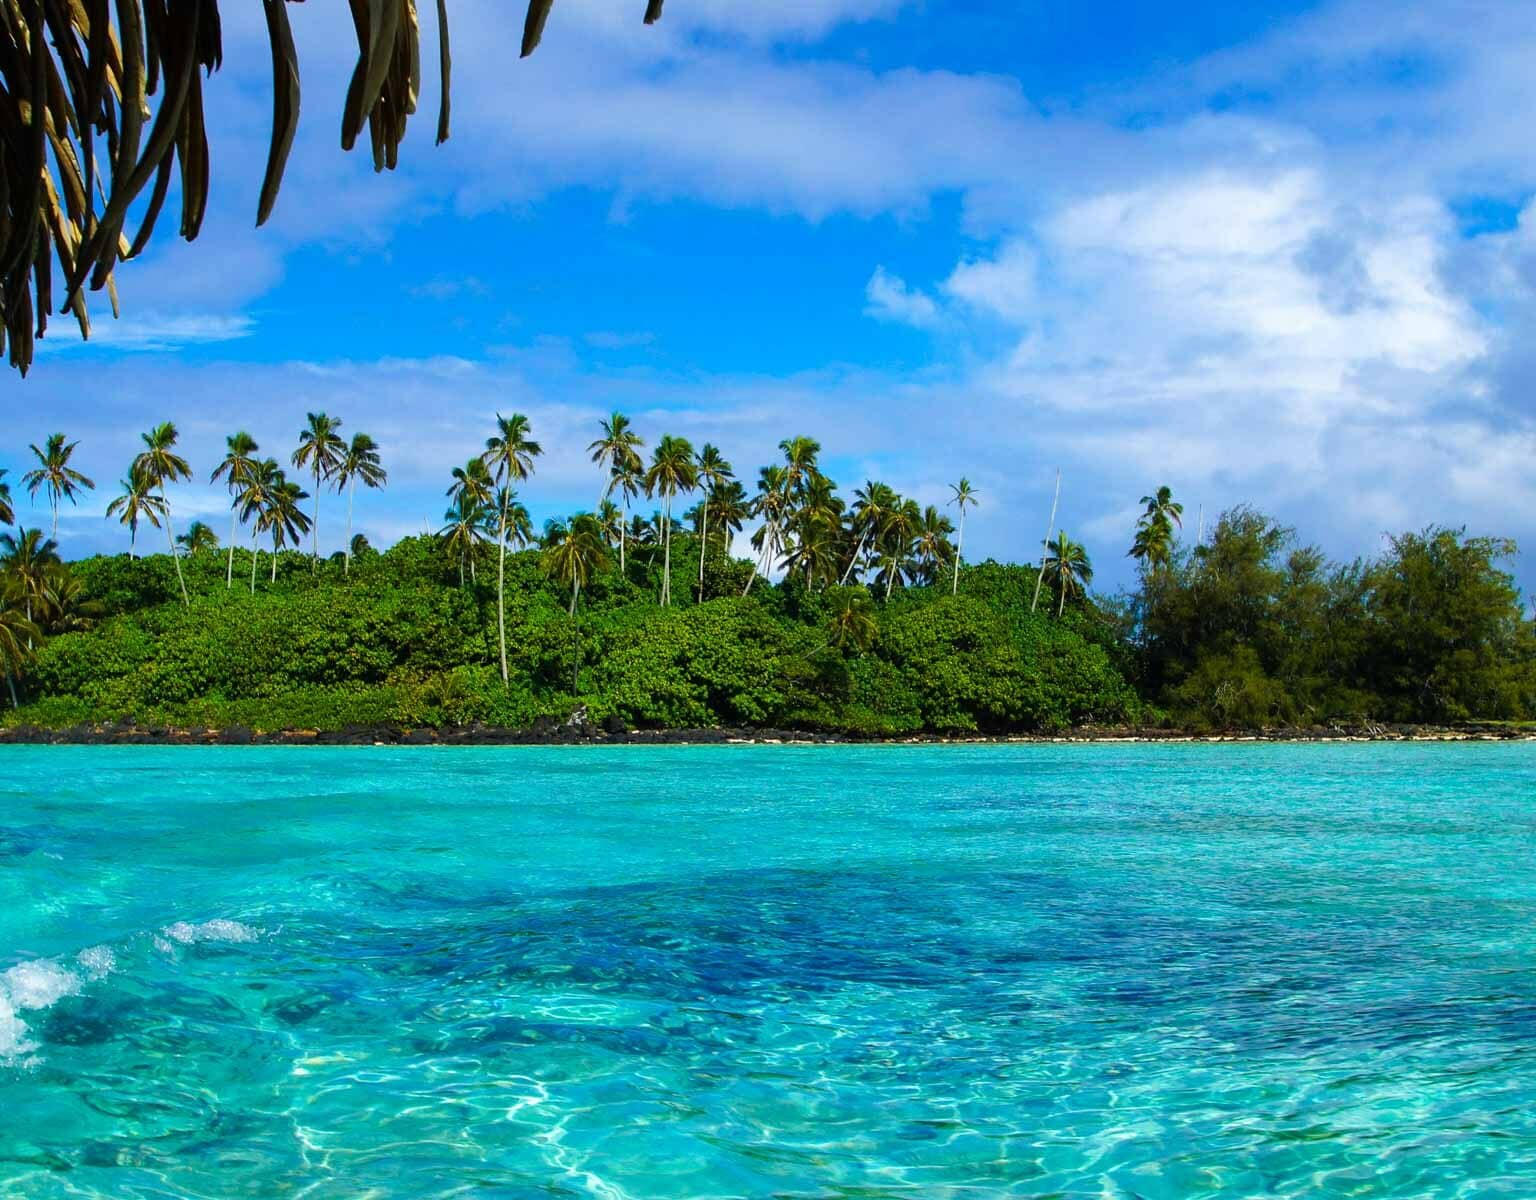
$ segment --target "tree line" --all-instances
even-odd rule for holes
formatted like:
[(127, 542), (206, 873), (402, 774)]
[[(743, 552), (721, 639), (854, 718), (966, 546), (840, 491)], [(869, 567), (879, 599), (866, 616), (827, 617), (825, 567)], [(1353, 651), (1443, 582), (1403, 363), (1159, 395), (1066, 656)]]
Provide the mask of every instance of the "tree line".
[[(923, 505), (872, 479), (844, 495), (820, 467), (820, 445), (808, 436), (786, 437), (749, 489), (718, 447), (664, 434), (649, 448), (625, 415), (612, 413), (587, 448), (597, 476), (593, 508), (550, 521), (537, 534), (522, 496), (544, 452), (526, 415), (498, 416), (481, 450), (449, 473), (443, 526), (380, 554), (352, 529), (356, 490), (388, 483), (377, 443), (325, 413), (310, 413), (285, 467), (238, 431), (209, 476), (230, 491), (229, 545), (201, 521), (174, 532), (169, 486), (192, 477), (171, 424), (151, 428), (106, 511), (129, 532), (129, 555), (64, 564), (56, 544), (59, 505), (79, 503), (96, 485), (70, 464), (78, 445), (59, 433), (30, 448), (36, 463), (20, 482), (52, 509), (54, 537), (30, 528), (0, 534), (0, 655), (13, 707), (71, 697), (60, 711), (91, 718), (118, 715), (90, 679), (53, 670), (94, 638), (144, 650), (124, 679), (153, 677), (154, 638), (128, 635), (167, 628), (166, 604), (187, 613), (177, 624), (218, 641), (212, 622), (250, 620), (233, 597), (258, 598), (257, 574), (267, 542), (265, 613), (281, 612), (309, 588), (338, 604), (383, 604), (383, 592), (404, 589), (454, 628), (432, 635), (441, 661), (376, 662), (345, 685), (399, 691), (406, 674), (478, 698), (465, 710), (510, 716), (582, 700), (599, 709), (631, 686), (613, 679), (613, 661), (634, 655), (625, 637), (673, 639), (726, 611), (776, 626), (779, 650), (743, 646), (741, 672), (759, 652), (784, 673), (776, 703), (740, 708), (722, 695), (681, 709), (638, 695), (622, 715), (640, 721), (760, 719), (763, 712), (853, 731), (1050, 726), (1067, 720), (1147, 720), (1216, 727), (1363, 719), (1525, 718), (1536, 711), (1536, 654), (1518, 590), (1503, 566), (1514, 544), (1438, 528), (1397, 538), (1379, 560), (1333, 565), (1267, 516), (1237, 508), (1190, 545), (1180, 504), (1165, 485), (1145, 497), (1128, 553), (1137, 562), (1137, 585), (1112, 596), (1092, 593), (1093, 565), (1083, 547), (1052, 524), (1037, 564), (965, 566), (964, 519), (981, 497), (966, 478), (955, 483), (946, 506)], [(346, 495), (347, 535), (341, 552), (322, 560), (318, 536), (324, 494)], [(1046, 696), (1044, 656), (1074, 662), (1094, 684)], [(974, 670), (944, 708), (923, 700), (940, 675)], [(998, 640), (1005, 657), (982, 669), (953, 648)], [(140, 524), (165, 531), (165, 554), (137, 559)], [(314, 664), (289, 678), (295, 688), (324, 687), (337, 670)], [(0, 469), (0, 526), (16, 523), (9, 485)], [(129, 707), (188, 688), (162, 687), (150, 694), (111, 693)], [(903, 674), (880, 689), (869, 682), (899, 659)], [(211, 564), (217, 556), (224, 600), (213, 604)], [(201, 691), (229, 695), (228, 682), (209, 676)], [(356, 660), (360, 649), (334, 640), (334, 652)], [(646, 669), (666, 675), (680, 664), (654, 661)], [(922, 638), (938, 638), (952, 653), (933, 653)], [(530, 623), (544, 649), (529, 657)]]

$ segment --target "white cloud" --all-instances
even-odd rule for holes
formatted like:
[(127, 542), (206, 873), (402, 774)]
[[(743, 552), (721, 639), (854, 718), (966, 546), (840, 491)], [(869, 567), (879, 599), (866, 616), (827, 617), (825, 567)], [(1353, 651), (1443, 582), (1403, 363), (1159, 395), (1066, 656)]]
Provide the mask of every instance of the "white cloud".
[(866, 302), (865, 313), (877, 319), (906, 324), (919, 328), (930, 328), (937, 324), (940, 316), (938, 305), (926, 294), (910, 287), (901, 279), (888, 273), (883, 266), (877, 266), (866, 286), (865, 293)]

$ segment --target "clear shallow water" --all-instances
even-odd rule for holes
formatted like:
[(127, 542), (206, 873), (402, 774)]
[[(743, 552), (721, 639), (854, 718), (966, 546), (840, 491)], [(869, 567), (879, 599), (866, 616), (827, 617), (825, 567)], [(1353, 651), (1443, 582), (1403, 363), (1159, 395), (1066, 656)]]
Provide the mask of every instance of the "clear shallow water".
[(1536, 1170), (1536, 746), (1071, 746), (380, 750), (0, 747), (0, 1195), (34, 1197), (1084, 1196), (1153, 1198), (1531, 1196)]

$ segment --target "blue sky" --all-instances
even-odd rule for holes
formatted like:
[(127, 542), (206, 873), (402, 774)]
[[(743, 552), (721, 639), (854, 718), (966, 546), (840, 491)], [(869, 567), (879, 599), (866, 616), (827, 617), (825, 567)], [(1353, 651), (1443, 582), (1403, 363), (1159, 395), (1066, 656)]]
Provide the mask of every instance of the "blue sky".
[[(847, 489), (873, 477), (935, 504), (962, 473), (981, 487), (983, 506), (967, 520), (971, 553), (1023, 558), (1038, 551), (1056, 467), (1063, 469), (1062, 523), (1091, 549), (1107, 586), (1124, 581), (1137, 497), (1167, 482), (1195, 516), (1251, 500), (1338, 556), (1376, 553), (1385, 533), (1440, 522), (1525, 538), (1536, 534), (1533, 317), (1536, 313), (1536, 11), (1478, 0), (1304, 4), (804, 0), (791, 6), (672, 0), (660, 26), (641, 27), (639, 2), (561, 0), (535, 58), (508, 62), (504, 4), (454, 2), (454, 138), (433, 148), (434, 77), (394, 174), (335, 146), (351, 34), (343, 5), (294, 6), (305, 92), (301, 131), (276, 216), (262, 231), (251, 227), (267, 132), (269, 64), (257, 5), (230, 7), (224, 69), (209, 85), (215, 192), (203, 238), (185, 247), (167, 218), (152, 252), (118, 272), (126, 312), (114, 323), (99, 300), (91, 344), (57, 322), (29, 378), (2, 383), (13, 419), (0, 462), (19, 475), (27, 443), (64, 428), (103, 490), (60, 525), (69, 550), (119, 549), (126, 539), (99, 516), (142, 428), (174, 419), (203, 480), (236, 427), (286, 458), (307, 410), (324, 409), (382, 442), (392, 486), (359, 503), (358, 525), (378, 542), (439, 523), (448, 471), (480, 446), (496, 411), (526, 411), (548, 451), (525, 494), (538, 519), (592, 504), (600, 485), (583, 452), (601, 414), (622, 407), (650, 441), (668, 432), (716, 442), (749, 478), (788, 434), (818, 436), (831, 474)], [(200, 483), (172, 496), (178, 512), (225, 524), (225, 497)]]

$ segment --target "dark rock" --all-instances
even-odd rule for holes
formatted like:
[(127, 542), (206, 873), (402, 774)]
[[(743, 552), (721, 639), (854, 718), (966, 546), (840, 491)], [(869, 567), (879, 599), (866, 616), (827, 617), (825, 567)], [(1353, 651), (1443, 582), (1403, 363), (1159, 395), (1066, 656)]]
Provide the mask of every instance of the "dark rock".
[(225, 728), (219, 732), (218, 739), (220, 743), (231, 745), (250, 745), (254, 739), (253, 731), (248, 727), (236, 725)]

